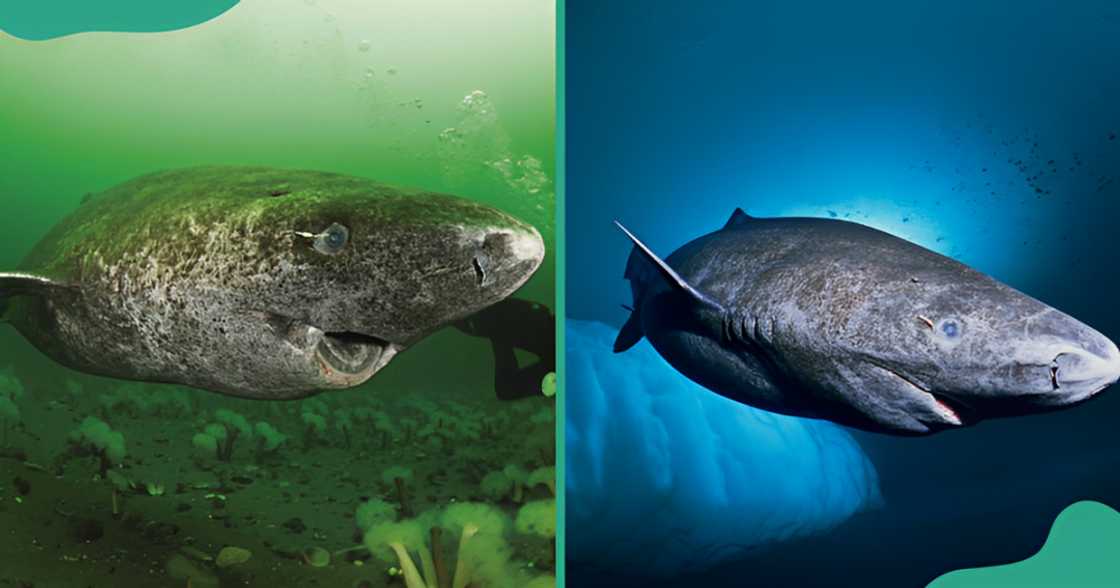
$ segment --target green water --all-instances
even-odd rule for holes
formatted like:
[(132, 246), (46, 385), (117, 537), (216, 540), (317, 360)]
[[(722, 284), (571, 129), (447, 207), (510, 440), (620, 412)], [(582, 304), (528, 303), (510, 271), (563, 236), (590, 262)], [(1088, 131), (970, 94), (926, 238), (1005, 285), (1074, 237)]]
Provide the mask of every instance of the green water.
[[(502, 573), (479, 585), (522, 585), (553, 568), (547, 536), (512, 527), (523, 502), (552, 497), (545, 485), (530, 488), (520, 503), (482, 486), (483, 477), (510, 464), (528, 471), (553, 464), (553, 400), (542, 397), (499, 403), (492, 390), (493, 363), (488, 342), (445, 329), (404, 353), (363, 387), (319, 396), (312, 402), (275, 403), (234, 400), (207, 392), (117, 382), (72, 372), (44, 358), (9, 327), (0, 326), (0, 386), (20, 409), (0, 440), (0, 522), (6, 544), (20, 547), (0, 571), (0, 580), (50, 586), (142, 586), (201, 585), (352, 586), (404, 585), (386, 572), (397, 558), (356, 549), (319, 568), (299, 550), (314, 546), (337, 551), (361, 542), (354, 512), (366, 497), (399, 504), (396, 484), (385, 476), (392, 466), (408, 467), (407, 514), (438, 513), (453, 502), (480, 501), (505, 516), (503, 543), (475, 549), (482, 564), (502, 560)], [(0, 35), (0, 220), (0, 271), (13, 268), (48, 229), (77, 206), (82, 196), (154, 170), (204, 164), (252, 164), (331, 171), (455, 194), (503, 209), (539, 228), (549, 253), (537, 274), (516, 296), (554, 306), (554, 4), (540, 1), (412, 2), (250, 0), (202, 26), (165, 33), (88, 33), (37, 43)], [(77, 455), (68, 436), (86, 416), (96, 416), (124, 435), (128, 451), (119, 470), (136, 486), (120, 489), (117, 518), (111, 515), (112, 483), (99, 477), (97, 460)], [(277, 451), (257, 454), (258, 435), (238, 441), (228, 463), (195, 447), (191, 439), (217, 418), (219, 408), (272, 424), (290, 439)], [(254, 555), (244, 564), (220, 568), (211, 560), (223, 546), (244, 547)], [(452, 524), (442, 538), (449, 566), (455, 566), (458, 549)], [(324, 415), (327, 429), (318, 434), (303, 413)], [(148, 495), (146, 482), (164, 485), (164, 495)]]

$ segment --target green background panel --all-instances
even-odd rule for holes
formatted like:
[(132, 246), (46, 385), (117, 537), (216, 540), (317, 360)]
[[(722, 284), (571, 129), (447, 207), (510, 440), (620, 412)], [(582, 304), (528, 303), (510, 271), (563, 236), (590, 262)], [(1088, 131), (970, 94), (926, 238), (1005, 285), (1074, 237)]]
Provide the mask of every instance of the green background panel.
[(6, 3), (0, 13), (0, 29), (14, 36), (28, 40), (44, 40), (77, 33), (97, 31), (136, 32), (162, 32), (193, 26), (215, 18), (237, 4), (238, 0), (196, 0), (182, 1), (160, 0), (111, 0), (107, 1), (41, 0), (20, 0)]
[(1110, 587), (1120, 586), (1120, 512), (1098, 502), (1082, 501), (1067, 507), (1056, 519), (1046, 542), (1037, 554), (1023, 561), (1007, 565), (961, 570), (943, 575), (930, 584), (929, 588), (1069, 588)]

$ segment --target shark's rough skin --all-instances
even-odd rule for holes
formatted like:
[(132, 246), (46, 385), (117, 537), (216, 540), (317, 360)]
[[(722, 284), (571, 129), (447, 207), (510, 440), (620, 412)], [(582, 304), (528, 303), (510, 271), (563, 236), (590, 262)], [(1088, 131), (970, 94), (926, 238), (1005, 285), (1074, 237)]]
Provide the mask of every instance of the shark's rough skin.
[(960, 263), (897, 237), (856, 223), (827, 219), (795, 218), (756, 219), (737, 209), (724, 228), (689, 242), (662, 261), (623, 227), (635, 244), (625, 273), (633, 292), (633, 312), (616, 340), (615, 351), (625, 351), (644, 335), (670, 364), (689, 378), (723, 396), (774, 412), (825, 419), (865, 430), (902, 435), (922, 435), (971, 424), (985, 418), (1025, 414), (1067, 407), (1087, 399), (1120, 379), (1120, 352), (1112, 341), (1076, 319)]
[(203, 167), (148, 174), (92, 196), (48, 233), (15, 272), (0, 273), (0, 300), (9, 307), (4, 315), (32, 344), (60, 363), (85, 372), (127, 379), (177, 383), (244, 397), (274, 399), (303, 397), (325, 389), (350, 387), (364, 382), (404, 349), (439, 328), (509, 296), (535, 272), (545, 253), (537, 230), (491, 207), (451, 196), (391, 187), (361, 178), (318, 172), (249, 167)]

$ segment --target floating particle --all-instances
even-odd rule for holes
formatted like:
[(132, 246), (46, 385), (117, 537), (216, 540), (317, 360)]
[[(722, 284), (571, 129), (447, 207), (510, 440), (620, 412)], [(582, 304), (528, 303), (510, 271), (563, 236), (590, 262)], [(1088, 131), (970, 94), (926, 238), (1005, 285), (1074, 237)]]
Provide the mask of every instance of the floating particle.
[(449, 127), (440, 132), (438, 136), (438, 140), (445, 143), (461, 144), (464, 140), (464, 133), (453, 127)]
[(371, 44), (369, 40), (362, 40), (358, 45), (358, 50), (361, 52), (367, 52), (371, 49)]

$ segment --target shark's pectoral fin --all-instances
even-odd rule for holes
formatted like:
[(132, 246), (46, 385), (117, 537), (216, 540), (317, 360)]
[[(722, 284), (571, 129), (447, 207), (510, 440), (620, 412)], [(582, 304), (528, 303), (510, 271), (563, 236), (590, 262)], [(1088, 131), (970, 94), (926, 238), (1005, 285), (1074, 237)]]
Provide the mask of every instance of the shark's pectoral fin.
[(12, 297), (25, 295), (32, 296), (48, 297), (57, 291), (69, 290), (73, 286), (38, 275), (22, 272), (0, 272), (0, 322), (6, 321), (10, 301)]

